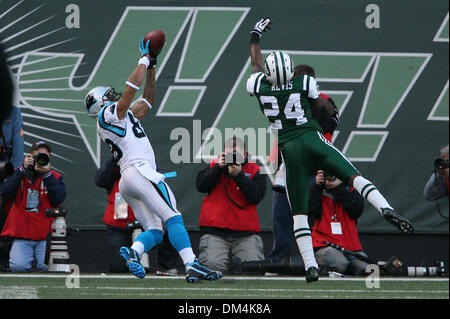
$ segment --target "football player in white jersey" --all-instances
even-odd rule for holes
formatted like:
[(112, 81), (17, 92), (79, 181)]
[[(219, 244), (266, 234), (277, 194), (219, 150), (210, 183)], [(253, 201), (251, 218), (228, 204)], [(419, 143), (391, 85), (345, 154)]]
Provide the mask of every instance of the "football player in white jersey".
[[(127, 80), (123, 94), (117, 94), (112, 87), (96, 87), (87, 94), (85, 104), (89, 115), (97, 119), (97, 129), (100, 136), (109, 146), (120, 167), (121, 177), (119, 185), (119, 190), (122, 196), (132, 208), (135, 215), (144, 230), (136, 239), (131, 247), (121, 247), (120, 254), (126, 261), (130, 272), (139, 278), (145, 277), (145, 270), (140, 261), (141, 255), (161, 243), (163, 236), (163, 223), (165, 224), (171, 244), (178, 252), (186, 268), (186, 281), (195, 282), (201, 279), (216, 280), (222, 277), (221, 272), (213, 271), (200, 264), (192, 249), (190, 240), (183, 221), (181, 213), (177, 210), (175, 198), (170, 188), (164, 181), (164, 176), (156, 171), (156, 163), (153, 149), (140, 122), (151, 108), (154, 101), (156, 89), (155, 71), (156, 57), (151, 56), (149, 52), (149, 40), (145, 44), (143, 37), (139, 43), (139, 49), (142, 55), (137, 66)], [(131, 104), (144, 79), (146, 80), (142, 98)]]

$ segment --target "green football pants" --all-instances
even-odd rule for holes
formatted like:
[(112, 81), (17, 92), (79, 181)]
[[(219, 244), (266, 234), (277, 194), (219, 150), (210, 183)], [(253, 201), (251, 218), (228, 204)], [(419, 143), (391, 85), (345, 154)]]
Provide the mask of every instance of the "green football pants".
[(312, 174), (316, 176), (312, 169), (321, 169), (347, 183), (352, 175), (359, 174), (358, 170), (353, 165), (353, 164), (318, 131), (311, 131), (282, 144), (281, 149), (282, 157), (286, 167), (286, 190), (293, 215), (302, 214), (306, 215), (308, 211), (308, 204), (309, 188)]

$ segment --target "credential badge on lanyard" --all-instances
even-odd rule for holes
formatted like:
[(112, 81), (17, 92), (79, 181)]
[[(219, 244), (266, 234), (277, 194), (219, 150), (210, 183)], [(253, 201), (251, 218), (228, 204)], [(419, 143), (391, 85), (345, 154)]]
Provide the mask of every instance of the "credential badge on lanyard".
[[(29, 188), (27, 190), (27, 201), (26, 210), (29, 212), (39, 212), (39, 198), (40, 192), (41, 191)], [(41, 188), (43, 191), (43, 182), (41, 182)]]
[(128, 217), (128, 205), (121, 195), (120, 192), (116, 192), (115, 195), (115, 204), (114, 215), (114, 219), (127, 219)]

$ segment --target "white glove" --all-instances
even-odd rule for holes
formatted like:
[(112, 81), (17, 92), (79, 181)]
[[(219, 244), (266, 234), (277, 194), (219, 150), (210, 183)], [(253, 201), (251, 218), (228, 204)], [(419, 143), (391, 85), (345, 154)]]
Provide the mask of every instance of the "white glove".
[(259, 39), (264, 31), (272, 29), (271, 28), (271, 26), (270, 26), (272, 23), (270, 19), (271, 18), (263, 18), (256, 23), (254, 27), (251, 31), (250, 33), (254, 33), (258, 35), (259, 37)]

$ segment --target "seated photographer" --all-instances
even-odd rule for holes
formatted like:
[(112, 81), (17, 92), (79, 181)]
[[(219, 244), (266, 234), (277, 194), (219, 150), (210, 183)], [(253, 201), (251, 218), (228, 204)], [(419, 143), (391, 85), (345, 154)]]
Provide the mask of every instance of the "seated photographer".
[(440, 199), (449, 196), (449, 146), (447, 145), (440, 149), (441, 158), (436, 159), (434, 163), (435, 168), (433, 174), (431, 175), (424, 188), (424, 196), (425, 200), (431, 201)]
[(362, 251), (357, 228), (357, 220), (362, 214), (364, 206), (364, 198), (356, 191), (343, 184), (342, 181), (333, 176), (326, 175), (322, 170), (318, 170), (313, 182), (310, 187), (309, 202), (309, 216), (308, 220), (312, 230), (312, 239), (315, 252), (315, 256), (321, 270), (321, 274), (328, 274), (328, 271), (334, 271), (342, 274), (353, 275), (361, 275), (365, 274), (365, 270), (368, 263), (354, 256), (345, 254), (331, 245), (337, 245), (352, 252), (357, 252), (367, 258), (367, 256)]
[(232, 271), (231, 260), (238, 259), (242, 261), (264, 260), (263, 242), (258, 234), (260, 230), (259, 218), (256, 207), (265, 195), (266, 185), (266, 176), (258, 171), (262, 168), (255, 163), (248, 162), (248, 155), (244, 143), (241, 139), (235, 137), (227, 140), (224, 146), (224, 152), (216, 159), (212, 160), (209, 166), (198, 173), (196, 181), (197, 191), (209, 194), (204, 198), (201, 209), (199, 226), (202, 233), (199, 244), (199, 261), (208, 267), (225, 272)]
[(55, 171), (51, 170), (50, 162), (51, 148), (47, 143), (40, 141), (33, 145), (29, 154), (25, 156), (22, 166), (15, 170), (12, 176), (4, 180), (2, 187), (2, 193), (4, 197), (11, 200), (12, 204), (4, 227), (1, 235), (13, 238), (10, 254), (9, 266), (11, 271), (15, 272), (36, 271), (47, 271), (49, 266), (45, 264), (46, 243), (47, 237), (51, 230), (53, 219), (46, 217), (46, 210), (57, 207), (64, 201), (66, 194), (65, 186), (61, 175)]
[[(107, 190), (108, 196), (107, 200), (108, 204), (104, 213), (103, 221), (107, 227), (107, 233), (109, 244), (109, 258), (110, 272), (115, 273), (128, 273), (129, 269), (119, 253), (120, 246), (131, 246), (133, 229), (136, 219), (131, 208), (120, 195), (119, 189), (120, 173), (120, 169), (113, 157), (112, 157), (104, 162), (97, 172), (95, 178), (96, 185)], [(162, 243), (157, 247), (157, 260), (160, 267), (167, 272), (175, 273), (179, 256), (177, 252), (171, 245), (166, 232), (165, 232)]]

